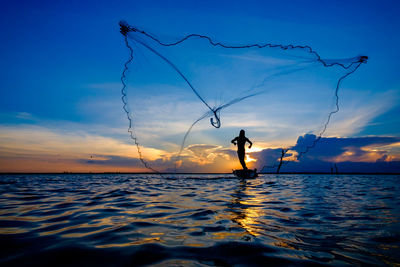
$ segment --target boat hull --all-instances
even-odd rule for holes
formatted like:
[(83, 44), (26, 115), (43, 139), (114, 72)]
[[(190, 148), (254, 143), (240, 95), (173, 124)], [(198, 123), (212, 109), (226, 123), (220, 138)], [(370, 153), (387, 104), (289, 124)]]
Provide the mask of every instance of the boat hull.
[(238, 177), (240, 178), (247, 179), (252, 179), (257, 177), (258, 175), (257, 170), (255, 169), (249, 169), (245, 170), (241, 169), (239, 170), (233, 170), (233, 174)]

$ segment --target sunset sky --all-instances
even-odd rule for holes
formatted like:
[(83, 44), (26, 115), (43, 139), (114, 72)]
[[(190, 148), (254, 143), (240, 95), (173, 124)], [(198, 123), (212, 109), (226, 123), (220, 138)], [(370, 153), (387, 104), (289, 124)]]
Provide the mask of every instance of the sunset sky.
[[(191, 33), (206, 34), (218, 41), (231, 44), (270, 43), (310, 45), (325, 59), (347, 59), (362, 55), (368, 55), (370, 60), (342, 82), (340, 90), (340, 111), (334, 115), (322, 140), (302, 158), (283, 167), (281, 171), (328, 171), (335, 163), (342, 172), (400, 172), (400, 80), (398, 63), (400, 59), (399, 1), (274, 1), (4, 1), (0, 14), (2, 38), (0, 53), (0, 172), (114, 172), (147, 171), (138, 159), (138, 152), (127, 131), (128, 122), (122, 108), (120, 76), (129, 54), (119, 29), (118, 21), (123, 20), (166, 41), (173, 41)], [(254, 144), (248, 159), (249, 166), (258, 167), (275, 164), (282, 148), (292, 148), (287, 156), (292, 160), (318, 134), (329, 112), (334, 110), (334, 90), (337, 79), (346, 72), (337, 68), (327, 71), (301, 52), (288, 55), (282, 52), (228, 51), (216, 50), (206, 44), (193, 42), (181, 47), (159, 50), (183, 71), (212, 105), (225, 103), (260, 82), (271, 69), (274, 73), (289, 70), (293, 66), (302, 66), (302, 70), (275, 77), (260, 95), (240, 102), (221, 112), (222, 125), (220, 129), (212, 128), (208, 117), (194, 127), (180, 158), (176, 158), (184, 135), (189, 126), (207, 110), (179, 75), (142, 45), (129, 38), (134, 51), (134, 58), (127, 76), (128, 102), (133, 115), (135, 133), (146, 161), (158, 171), (174, 171), (176, 165), (181, 172), (228, 172), (239, 167), (234, 146), (229, 143), (243, 128)], [(156, 46), (144, 38), (143, 42)]]

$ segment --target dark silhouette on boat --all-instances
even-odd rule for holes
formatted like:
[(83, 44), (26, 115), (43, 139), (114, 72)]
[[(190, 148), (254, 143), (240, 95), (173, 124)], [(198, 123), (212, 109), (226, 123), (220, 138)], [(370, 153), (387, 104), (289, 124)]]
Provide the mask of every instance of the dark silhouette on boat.
[(236, 137), (230, 142), (237, 146), (237, 152), (240, 163), (244, 169), (240, 170), (234, 170), (233, 173), (237, 176), (241, 178), (254, 178), (258, 176), (257, 171), (257, 169), (251, 170), (248, 169), (245, 162), (245, 145), (247, 141), (249, 144), (248, 148), (250, 149), (252, 147), (252, 143), (245, 135), (245, 131), (242, 129), (240, 132), (239, 136)]

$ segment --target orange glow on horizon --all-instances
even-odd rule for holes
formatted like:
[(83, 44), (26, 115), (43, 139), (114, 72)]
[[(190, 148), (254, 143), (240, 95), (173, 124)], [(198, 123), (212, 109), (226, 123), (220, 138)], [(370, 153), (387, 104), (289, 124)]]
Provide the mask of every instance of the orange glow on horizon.
[(256, 162), (258, 160), (253, 158), (251, 158), (247, 153), (246, 155), (245, 162), (248, 163), (252, 162)]
[[(57, 173), (68, 172), (149, 172), (138, 160), (138, 154), (135, 145), (125, 140), (78, 132), (72, 133), (65, 133), (48, 129), (43, 127), (34, 127), (22, 130), (18, 128), (8, 127), (2, 127), (0, 133), (0, 172), (36, 172), (40, 173), (53, 172)], [(233, 146), (227, 147), (221, 145), (205, 144), (191, 144), (184, 149), (178, 159), (177, 156), (178, 147), (164, 145), (169, 149), (163, 149), (141, 146), (141, 151), (144, 159), (152, 167), (161, 172), (172, 169), (176, 166), (180, 172), (230, 172), (234, 169), (242, 169)], [(362, 147), (347, 147), (345, 153), (328, 159), (335, 162), (342, 162), (347, 161), (358, 162), (395, 161), (400, 160), (400, 142), (386, 145), (374, 145)], [(245, 161), (250, 169), (259, 160), (253, 154), (272, 147), (259, 143), (246, 151)], [(286, 161), (297, 161), (297, 152), (290, 150), (282, 160)]]

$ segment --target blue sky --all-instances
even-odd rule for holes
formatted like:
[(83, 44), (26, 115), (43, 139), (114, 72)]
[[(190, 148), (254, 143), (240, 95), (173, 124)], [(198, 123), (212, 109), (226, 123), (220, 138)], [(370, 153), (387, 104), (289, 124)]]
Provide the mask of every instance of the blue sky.
[[(318, 160), (329, 162), (353, 161), (372, 163), (386, 155), (387, 161), (399, 161), (400, 111), (399, 101), (400, 83), (398, 72), (400, 38), (398, 34), (400, 4), (395, 1), (269, 1), (23, 1), (4, 1), (0, 18), (2, 39), (0, 50), (2, 61), (0, 75), (0, 171), (117, 171), (144, 170), (136, 160), (137, 152), (126, 131), (127, 122), (122, 109), (120, 75), (128, 54), (117, 24), (122, 19), (161, 38), (169, 40), (194, 32), (208, 35), (220, 41), (239, 44), (259, 42), (309, 44), (324, 57), (332, 59), (368, 55), (370, 59), (356, 73), (345, 80), (340, 91), (341, 111), (334, 116), (326, 138), (348, 138), (383, 137), (395, 137), (389, 141), (355, 145), (369, 156), (352, 158), (345, 154), (356, 150), (348, 149), (328, 158), (321, 154)], [(248, 129), (248, 135), (255, 140), (260, 151), (295, 145), (298, 137), (318, 128), (332, 107), (332, 94), (311, 100), (310, 114), (322, 106), (327, 108), (314, 116), (299, 116), (298, 111), (309, 104), (305, 94), (293, 95), (294, 89), (286, 93), (293, 96), (281, 117), (272, 116), (272, 111), (278, 103), (279, 93), (268, 95), (270, 110), (264, 109), (253, 110), (254, 102), (245, 102), (223, 114), (223, 127), (216, 132), (206, 120), (193, 133), (182, 158), (188, 162), (181, 167), (187, 171), (228, 171), (236, 166), (234, 148), (228, 143), (242, 127)], [(154, 58), (140, 57), (147, 53), (143, 47), (135, 50), (138, 59), (128, 77), (131, 106), (136, 106), (138, 98), (146, 109), (138, 122), (137, 134), (142, 140), (147, 159), (163, 170), (171, 168), (174, 154), (179, 146), (183, 134), (195, 117), (203, 113), (202, 105), (193, 96), (188, 88), (183, 89), (181, 80)], [(187, 70), (202, 92), (218, 102), (218, 97), (211, 85), (220, 81), (218, 75), (209, 80), (203, 76), (219, 63), (203, 56), (200, 68), (208, 61), (210, 69), (195, 69), (192, 61), (182, 63), (182, 68)], [(189, 47), (173, 52), (161, 50), (172, 56), (177, 53), (183, 58), (191, 53)], [(131, 94), (139, 88), (135, 70), (143, 75), (139, 95)], [(243, 122), (233, 115), (239, 109), (246, 115)], [(338, 71), (329, 77), (326, 88), (332, 90), (332, 76), (342, 73)], [(310, 92), (318, 91), (319, 82), (309, 88)], [(313, 74), (317, 78), (324, 73), (317, 70)], [(166, 109), (171, 120), (163, 119)], [(226, 91), (221, 91), (222, 98), (227, 97)], [(145, 122), (151, 123), (152, 128), (146, 128)], [(253, 78), (246, 81), (253, 84)]]

